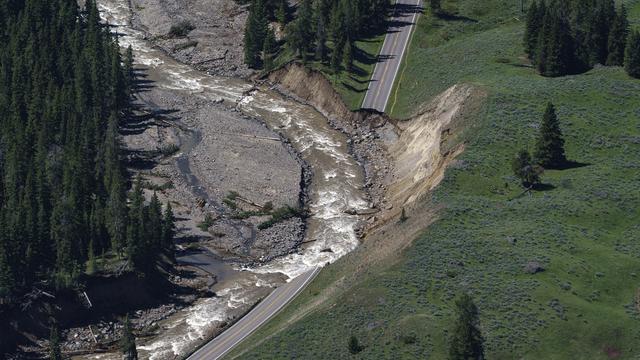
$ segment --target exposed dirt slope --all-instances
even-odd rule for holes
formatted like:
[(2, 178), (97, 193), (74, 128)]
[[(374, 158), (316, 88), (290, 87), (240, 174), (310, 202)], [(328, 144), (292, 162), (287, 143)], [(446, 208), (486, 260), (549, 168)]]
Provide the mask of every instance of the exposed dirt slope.
[[(254, 335), (254, 339), (261, 339), (240, 350), (240, 354), (256, 346), (311, 312), (331, 306), (332, 300), (363, 279), (369, 273), (394, 264), (402, 253), (424, 229), (437, 220), (439, 210), (429, 199), (430, 192), (442, 181), (447, 167), (455, 162), (455, 157), (464, 151), (464, 145), (458, 136), (467, 125), (468, 114), (478, 111), (486, 95), (481, 89), (468, 85), (457, 85), (450, 88), (434, 99), (422, 113), (405, 122), (397, 122), (378, 114), (344, 113), (340, 104), (334, 104), (333, 90), (325, 91), (329, 82), (314, 75), (307, 81), (295, 82), (295, 78), (304, 74), (300, 68), (290, 66), (270, 76), (270, 80), (284, 79), (284, 83), (276, 84), (279, 89), (285, 88), (299, 97), (308, 96), (308, 102), (317, 107), (327, 104), (327, 108), (319, 110), (333, 118), (342, 113), (348, 121), (356, 124), (350, 129), (359, 129), (353, 137), (363, 137), (361, 129), (369, 129), (365, 137), (374, 139), (368, 151), (381, 151), (385, 154), (359, 154), (358, 158), (385, 159), (386, 163), (364, 164), (366, 168), (377, 169), (370, 179), (384, 182), (371, 184), (370, 188), (383, 188), (386, 206), (369, 218), (361, 246), (335, 264), (332, 274), (342, 274), (330, 280), (325, 288), (313, 290), (321, 294), (306, 298), (290, 308), (286, 314), (270, 326)], [(404, 207), (407, 218), (400, 220), (400, 214)], [(316, 89), (322, 93), (312, 97), (312, 89)], [(355, 144), (354, 151), (363, 151)], [(385, 120), (385, 126), (381, 126), (381, 119)]]
[(334, 89), (331, 83), (319, 72), (309, 69), (298, 63), (292, 62), (280, 69), (272, 72), (267, 77), (268, 81), (275, 84), (277, 89), (289, 95), (294, 95), (297, 99), (314, 107), (331, 120), (339, 120), (342, 122), (349, 122), (355, 114), (345, 105), (340, 96)]
[(389, 151), (395, 162), (395, 178), (389, 188), (388, 196), (392, 199), (394, 204), (402, 206), (410, 204), (437, 186), (444, 176), (444, 172), (447, 166), (457, 155), (463, 151), (464, 144), (459, 144), (450, 149), (442, 149), (441, 145), (451, 133), (455, 132), (455, 127), (460, 119), (476, 103), (475, 98), (483, 96), (478, 90), (468, 85), (455, 85), (447, 90), (432, 101), (425, 111), (407, 122), (402, 122), (398, 124), (402, 131), (399, 140), (390, 147)]

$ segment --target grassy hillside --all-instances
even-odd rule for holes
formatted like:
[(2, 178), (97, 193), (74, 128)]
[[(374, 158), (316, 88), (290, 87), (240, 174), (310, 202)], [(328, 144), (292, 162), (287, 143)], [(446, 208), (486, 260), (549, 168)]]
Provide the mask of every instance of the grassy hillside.
[[(331, 278), (339, 278), (341, 266), (361, 254), (357, 251), (331, 267), (275, 322), (252, 338), (243, 359), (285, 358), (328, 359), (446, 358), (448, 334), (453, 318), (452, 308), (454, 296), (464, 290), (473, 295), (480, 310), (488, 359), (637, 359), (640, 355), (640, 168), (640, 81), (630, 79), (621, 68), (598, 68), (582, 75), (553, 79), (539, 77), (523, 60), (521, 42), (523, 27), (517, 1), (461, 0), (446, 2), (450, 10), (457, 3), (460, 19), (443, 21), (423, 17), (415, 35), (393, 112), (396, 117), (407, 117), (418, 112), (425, 103), (449, 86), (461, 82), (476, 84), (489, 94), (482, 111), (476, 114), (465, 134), (466, 149), (432, 197), (433, 206), (444, 205), (438, 221), (429, 227), (402, 256), (402, 260), (389, 267), (372, 268), (362, 280), (331, 299), (330, 304), (298, 320), (251, 350), (254, 343), (278, 327), (294, 310), (321, 293)], [(568, 157), (582, 165), (567, 170), (546, 172), (543, 179), (547, 190), (520, 197), (522, 189), (510, 173), (510, 161), (518, 149), (533, 146), (537, 126), (547, 101), (555, 102), (566, 138)], [(358, 355), (349, 355), (346, 342), (353, 333), (365, 347)], [(636, 27), (640, 19), (640, 0), (626, 1)], [(522, 270), (529, 261), (539, 261), (546, 271), (532, 275)]]

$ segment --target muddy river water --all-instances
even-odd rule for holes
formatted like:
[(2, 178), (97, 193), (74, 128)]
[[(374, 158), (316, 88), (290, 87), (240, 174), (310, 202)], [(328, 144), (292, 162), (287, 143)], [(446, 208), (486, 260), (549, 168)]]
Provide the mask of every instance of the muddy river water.
[[(205, 341), (217, 324), (226, 321), (237, 309), (246, 308), (258, 299), (256, 289), (261, 287), (265, 291), (277, 285), (283, 276), (273, 276), (279, 272), (290, 279), (311, 269), (334, 261), (354, 249), (358, 244), (355, 228), (359, 217), (344, 213), (348, 209), (363, 209), (367, 207), (366, 197), (362, 188), (363, 180), (362, 169), (349, 153), (347, 138), (344, 134), (331, 128), (324, 117), (313, 108), (282, 96), (278, 93), (267, 88), (254, 89), (252, 84), (240, 79), (211, 76), (174, 60), (145, 40), (143, 33), (130, 27), (131, 11), (128, 0), (98, 0), (98, 5), (104, 20), (113, 26), (120, 35), (120, 44), (125, 47), (132, 45), (137, 66), (144, 67), (154, 86), (177, 92), (186, 92), (212, 101), (222, 98), (226, 102), (237, 104), (239, 109), (248, 115), (261, 119), (271, 128), (282, 133), (312, 168), (313, 176), (309, 190), (311, 215), (308, 221), (307, 240), (313, 240), (297, 253), (276, 259), (264, 265), (248, 269), (232, 269), (229, 273), (242, 273), (242, 276), (227, 276), (226, 280), (216, 285), (216, 297), (200, 300), (164, 321), (159, 335), (139, 342), (140, 357), (155, 359), (171, 359), (180, 357)], [(110, 355), (97, 355), (93, 358), (106, 358)]]

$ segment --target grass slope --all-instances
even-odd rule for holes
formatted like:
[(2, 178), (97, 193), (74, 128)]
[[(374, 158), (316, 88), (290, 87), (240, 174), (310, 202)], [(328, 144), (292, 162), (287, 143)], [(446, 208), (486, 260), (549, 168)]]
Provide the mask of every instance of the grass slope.
[[(377, 34), (365, 39), (355, 41), (353, 53), (354, 59), (353, 68), (351, 72), (343, 70), (336, 76), (331, 69), (328, 60), (325, 64), (319, 61), (309, 61), (305, 66), (319, 71), (325, 75), (325, 77), (331, 81), (335, 89), (341, 96), (346, 105), (352, 110), (360, 109), (368, 88), (369, 81), (374, 70), (377, 56), (382, 48), (385, 34)], [(285, 47), (276, 60), (276, 65), (282, 65), (290, 61), (294, 58), (293, 52), (289, 49)], [(333, 43), (327, 42), (329, 55), (333, 47)]]
[[(581, 75), (554, 79), (542, 78), (523, 65), (521, 43), (523, 24), (513, 18), (519, 15), (519, 2), (494, 0), (463, 0), (447, 2), (459, 4), (459, 14), (478, 21), (436, 20), (423, 17), (414, 38), (394, 115), (404, 118), (417, 112), (429, 99), (455, 83), (468, 82), (484, 88), (489, 94), (486, 104), (463, 136), (468, 144), (455, 167), (451, 168), (430, 201), (446, 206), (440, 217), (403, 255), (403, 260), (393, 266), (370, 269), (370, 274), (323, 307), (292, 324), (241, 356), (248, 359), (283, 358), (326, 359), (446, 358), (448, 333), (453, 320), (452, 306), (455, 295), (464, 290), (472, 294), (479, 306), (488, 359), (637, 359), (640, 354), (640, 90), (640, 81), (629, 79), (621, 68), (598, 68)], [(518, 197), (522, 190), (510, 172), (510, 162), (519, 147), (532, 147), (546, 101), (555, 102), (566, 138), (568, 157), (587, 166), (545, 173), (544, 180), (549, 190)], [(314, 284), (293, 304), (292, 309), (322, 292), (329, 278), (340, 278), (340, 262), (327, 268)], [(348, 354), (347, 341), (353, 333), (365, 347), (358, 355)], [(522, 270), (528, 261), (539, 261), (547, 270), (532, 276)], [(626, 1), (636, 25), (640, 17), (640, 1)], [(262, 329), (257, 339), (275, 328)], [(342, 262), (360, 254), (356, 251)]]

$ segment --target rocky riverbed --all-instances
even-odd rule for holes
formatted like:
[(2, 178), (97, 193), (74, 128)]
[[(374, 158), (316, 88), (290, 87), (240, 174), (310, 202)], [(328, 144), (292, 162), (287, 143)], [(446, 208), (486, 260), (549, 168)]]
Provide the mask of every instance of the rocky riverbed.
[(178, 60), (191, 65), (200, 70), (217, 75), (245, 77), (253, 73), (243, 63), (243, 41), (244, 27), (248, 13), (247, 6), (238, 4), (235, 0), (130, 0), (134, 11), (132, 22), (135, 27), (144, 30), (148, 35), (148, 39)]

